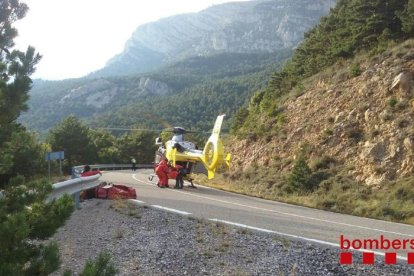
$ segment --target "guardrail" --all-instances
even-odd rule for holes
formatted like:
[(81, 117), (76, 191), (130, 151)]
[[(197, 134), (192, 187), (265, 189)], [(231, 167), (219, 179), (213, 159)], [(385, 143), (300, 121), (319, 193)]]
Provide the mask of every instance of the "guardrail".
[(48, 196), (47, 201), (51, 201), (52, 200), (60, 197), (66, 194), (72, 195), (74, 199), (76, 208), (79, 209), (80, 197), (80, 192), (92, 188), (97, 187), (100, 183), (99, 179), (101, 175), (97, 174), (92, 176), (85, 177), (81, 177), (53, 184), (53, 189), (52, 193)]
[(84, 177), (77, 178), (53, 184), (53, 190), (51, 194), (49, 195), (48, 200), (50, 200), (61, 197), (62, 195), (67, 194), (73, 195), (87, 189), (95, 187), (99, 185), (99, 179), (101, 175), (97, 174), (92, 176)]
[[(132, 164), (98, 164), (96, 165), (89, 165), (92, 171), (93, 170), (121, 170), (132, 169)], [(72, 169), (72, 177), (79, 177), (82, 172), (84, 168), (84, 164), (83, 166), (74, 166)], [(153, 168), (153, 164), (137, 164), (135, 169)]]
[[(79, 208), (80, 196), (80, 192), (98, 186), (100, 183), (99, 179), (101, 175), (99, 174), (91, 176), (85, 177), (79, 177), (85, 166), (76, 166), (72, 168), (72, 179), (66, 181), (53, 184), (53, 191), (49, 196), (47, 200), (49, 201), (60, 197), (65, 194), (73, 195), (74, 199), (76, 208)], [(132, 164), (98, 164), (96, 165), (89, 165), (92, 170), (115, 170), (132, 169)], [(153, 165), (143, 164), (137, 164), (135, 169), (153, 168)]]

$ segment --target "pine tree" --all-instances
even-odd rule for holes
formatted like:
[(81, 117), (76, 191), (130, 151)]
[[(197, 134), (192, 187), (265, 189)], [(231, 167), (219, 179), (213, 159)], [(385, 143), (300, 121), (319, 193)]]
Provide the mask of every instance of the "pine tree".
[(36, 53), (34, 47), (29, 47), (25, 53), (14, 49), (14, 40), (17, 35), (17, 30), (11, 25), (16, 21), (24, 17), (28, 9), (27, 5), (15, 0), (2, 0), (0, 3), (0, 111), (0, 175), (9, 173), (13, 165), (13, 157), (14, 149), (10, 145), (12, 134), (22, 128), (15, 122), (21, 112), (27, 109), (26, 102), (28, 98), (28, 92), (31, 87), (31, 79), (28, 77), (35, 71), (35, 66), (42, 57)]
[[(33, 137), (20, 125), (16, 121), (21, 112), (27, 108), (26, 102), (31, 85), (30, 75), (34, 72), (35, 66), (40, 59), (40, 55), (36, 53), (34, 47), (29, 47), (25, 53), (14, 49), (14, 39), (17, 35), (17, 31), (12, 25), (15, 21), (24, 17), (29, 7), (18, 0), (1, 0), (0, 5), (0, 142), (0, 185), (3, 189), (0, 201), (0, 275), (47, 275), (58, 268), (59, 264), (58, 250), (56, 244), (45, 244), (37, 242), (50, 236), (68, 217), (73, 209), (72, 199), (68, 196), (56, 201), (46, 202), (47, 195), (51, 192), (52, 187), (47, 181), (26, 181), (24, 177), (15, 175), (22, 172), (17, 163), (29, 155), (33, 158), (39, 151)], [(27, 168), (28, 172), (33, 173), (37, 168)]]
[(404, 33), (411, 37), (414, 35), (414, 0), (408, 0), (403, 11), (399, 13), (398, 14), (398, 15), (402, 22), (402, 29)]
[(49, 133), (48, 140), (54, 151), (65, 151), (65, 158), (68, 163), (68, 167), (71, 167), (76, 164), (85, 164), (97, 160), (97, 150), (93, 143), (89, 128), (85, 125), (74, 115), (71, 115), (62, 120), (60, 124), (54, 126)]

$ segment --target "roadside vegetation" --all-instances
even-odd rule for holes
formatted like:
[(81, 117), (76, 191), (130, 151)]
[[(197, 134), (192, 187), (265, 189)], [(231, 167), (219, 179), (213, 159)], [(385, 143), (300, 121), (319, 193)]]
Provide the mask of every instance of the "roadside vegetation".
[[(351, 0), (339, 0), (328, 16), (321, 19), (320, 23), (305, 34), (305, 39), (294, 52), (292, 57), (279, 71), (273, 72), (267, 87), (257, 91), (250, 101), (249, 107), (240, 109), (235, 116), (232, 132), (241, 138), (251, 135), (262, 136), (277, 134), (278, 126), (283, 119), (283, 111), (281, 105), (288, 94), (292, 91), (299, 97), (304, 91), (303, 81), (312, 76), (337, 63), (343, 63), (352, 59), (361, 52), (365, 52), (372, 56), (379, 54), (388, 49), (390, 44), (401, 42), (414, 36), (414, 19), (412, 15), (414, 11), (414, 0), (371, 1)], [(357, 76), (360, 72), (359, 63), (354, 63), (351, 67), (350, 72), (351, 76)]]
[[(281, 70), (273, 73), (267, 87), (257, 91), (250, 101), (248, 107), (241, 108), (235, 116), (231, 129), (232, 133), (240, 139), (265, 142), (275, 139), (285, 140), (288, 134), (283, 128), (286, 116), (283, 104), (290, 99), (294, 99), (304, 94), (308, 83), (322, 77), (325, 71), (335, 72), (337, 80), (357, 77), (362, 73), (360, 59), (376, 59), (395, 45), (403, 45), (394, 48), (396, 52), (388, 53), (400, 57), (399, 49), (406, 54), (411, 48), (414, 35), (414, 0), (372, 1), (348, 0), (339, 0), (335, 8), (305, 35), (305, 39), (294, 52), (292, 57)], [(279, 160), (273, 156), (269, 156), (269, 166), (260, 166), (254, 163), (242, 171), (234, 171), (230, 173), (224, 173), (215, 180), (203, 183), (217, 188), (253, 196), (337, 212), (406, 223), (414, 225), (414, 190), (412, 186), (414, 176), (408, 176), (381, 185), (367, 186), (357, 181), (348, 172), (353, 169), (329, 156), (324, 156), (317, 160), (310, 160), (305, 152), (301, 152), (295, 160)], [(391, 97), (385, 104), (391, 111), (404, 108), (407, 104)], [(346, 133), (347, 138), (359, 141), (362, 134), (358, 129), (353, 129)], [(323, 135), (327, 138), (333, 135), (333, 130), (328, 128), (323, 131)], [(395, 123), (403, 128), (407, 125), (407, 121), (401, 120)], [(334, 122), (334, 116), (327, 119)]]
[[(67, 195), (55, 200), (46, 200), (53, 188), (48, 180), (41, 177), (42, 173), (46, 172), (45, 167), (44, 154), (51, 149), (50, 145), (39, 141), (35, 134), (26, 129), (16, 121), (22, 111), (27, 110), (28, 93), (32, 84), (30, 77), (41, 57), (30, 45), (25, 52), (20, 51), (13, 48), (17, 32), (13, 25), (17, 20), (23, 19), (28, 10), (28, 6), (17, 0), (2, 0), (0, 8), (0, 144), (0, 275), (48, 275), (59, 268), (60, 262), (58, 244), (46, 241), (69, 217), (73, 210), (73, 202), (71, 197)], [(91, 260), (85, 269), (84, 275), (114, 275), (114, 269), (106, 270), (109, 256), (103, 255), (95, 262)], [(64, 275), (72, 275), (69, 271)], [(99, 271), (108, 271), (103, 274)]]
[(330, 159), (318, 161), (311, 169), (303, 159), (298, 159), (291, 173), (281, 173), (276, 162), (269, 168), (254, 166), (243, 172), (224, 173), (217, 176), (216, 179), (207, 181), (205, 177), (198, 177), (202, 184), (219, 189), (271, 200), (277, 201), (335, 212), (410, 224), (414, 225), (414, 190), (412, 186), (414, 182), (414, 176), (386, 183), (380, 186), (369, 186), (359, 183), (348, 175), (349, 168), (345, 165), (333, 164)]

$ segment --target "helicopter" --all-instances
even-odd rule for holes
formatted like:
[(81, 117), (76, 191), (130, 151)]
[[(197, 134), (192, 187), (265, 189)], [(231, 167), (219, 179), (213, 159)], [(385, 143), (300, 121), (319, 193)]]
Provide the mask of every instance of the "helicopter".
[[(211, 134), (203, 149), (204, 150), (199, 150), (195, 144), (184, 139), (184, 134), (188, 133), (192, 133), (192, 131), (188, 131), (181, 127), (175, 127), (170, 131), (174, 134), (171, 139), (163, 143), (160, 137), (157, 137), (155, 143), (159, 147), (155, 154), (154, 169), (163, 159), (170, 161), (174, 167), (178, 164), (185, 168), (187, 172), (185, 179), (189, 181), (194, 188), (192, 181), (194, 179), (193, 174), (198, 173), (203, 173), (207, 175), (208, 179), (213, 179), (215, 175), (216, 170), (224, 164), (229, 168), (231, 159), (231, 154), (229, 153), (225, 154), (223, 144), (220, 138), (220, 134), (222, 125), (225, 115), (219, 115), (216, 120)], [(153, 174), (148, 177), (151, 182), (155, 175)]]

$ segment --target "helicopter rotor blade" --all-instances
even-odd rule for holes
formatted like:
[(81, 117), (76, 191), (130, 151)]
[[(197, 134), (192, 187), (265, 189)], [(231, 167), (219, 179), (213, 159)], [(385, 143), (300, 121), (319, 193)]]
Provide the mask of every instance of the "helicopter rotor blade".
[(177, 128), (180, 128), (182, 132), (182, 134), (191, 133), (198, 133), (205, 134), (209, 134), (212, 132), (201, 131), (185, 130), (185, 129), (180, 127), (176, 127), (171, 129), (152, 129), (138, 128), (118, 127), (97, 127), (96, 129), (112, 130), (127, 131), (134, 131), (153, 132), (160, 132), (158, 133), (165, 132), (177, 133)]
[(160, 132), (164, 130), (145, 129), (135, 128), (131, 128), (115, 127), (100, 127), (96, 129), (114, 130), (129, 131), (138, 131), (155, 132)]

